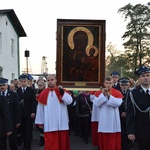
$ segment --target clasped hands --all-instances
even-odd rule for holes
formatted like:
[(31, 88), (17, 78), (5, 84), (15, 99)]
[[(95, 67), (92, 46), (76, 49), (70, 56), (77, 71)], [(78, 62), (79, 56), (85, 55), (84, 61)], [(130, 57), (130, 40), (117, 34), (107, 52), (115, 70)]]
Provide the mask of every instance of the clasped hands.
[(102, 92), (106, 97), (107, 95), (109, 99), (110, 96), (109, 89), (105, 88), (104, 89), (103, 87)]

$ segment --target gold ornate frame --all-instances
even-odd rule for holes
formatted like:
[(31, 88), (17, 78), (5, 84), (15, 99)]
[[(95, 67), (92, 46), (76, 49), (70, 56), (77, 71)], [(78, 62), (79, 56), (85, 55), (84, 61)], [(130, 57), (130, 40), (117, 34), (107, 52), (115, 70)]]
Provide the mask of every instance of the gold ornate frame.
[(56, 67), (56, 71), (57, 83), (62, 86), (66, 88), (73, 89), (87, 89), (98, 88), (103, 85), (103, 81), (105, 76), (105, 20), (84, 20), (62, 19), (57, 19), (57, 50)]

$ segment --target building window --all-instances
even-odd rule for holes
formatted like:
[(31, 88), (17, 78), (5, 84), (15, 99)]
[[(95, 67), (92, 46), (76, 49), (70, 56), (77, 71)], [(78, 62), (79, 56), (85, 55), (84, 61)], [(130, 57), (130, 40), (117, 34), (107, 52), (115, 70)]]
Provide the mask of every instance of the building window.
[(2, 77), (3, 69), (4, 68), (0, 66), (0, 77)]
[(12, 73), (12, 80), (15, 79), (15, 73)]
[(0, 52), (2, 52), (2, 33), (0, 31)]
[(14, 56), (14, 39), (11, 39), (11, 56)]

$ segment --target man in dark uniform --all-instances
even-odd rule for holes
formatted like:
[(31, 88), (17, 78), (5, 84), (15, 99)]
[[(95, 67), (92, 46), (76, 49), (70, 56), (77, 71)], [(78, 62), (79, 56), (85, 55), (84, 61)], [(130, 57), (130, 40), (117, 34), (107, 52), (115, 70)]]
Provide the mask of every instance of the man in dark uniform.
[(118, 90), (120, 90), (120, 84), (118, 83), (120, 74), (116, 71), (113, 71), (110, 75), (113, 79), (113, 81), (114, 85), (112, 87)]
[(129, 88), (130, 84), (129, 83), (130, 79), (125, 77), (119, 79), (120, 89), (121, 92), (124, 97), (123, 98), (123, 102), (119, 108), (120, 115), (121, 125), (121, 144), (122, 142), (121, 146), (122, 150), (130, 150), (129, 143), (130, 145), (128, 138), (127, 139), (126, 126), (126, 109), (127, 109), (126, 107), (127, 103), (126, 103), (128, 95), (130, 91)]
[(3, 82), (3, 86), (1, 88), (1, 95), (3, 94), (6, 98), (7, 103), (9, 107), (10, 115), (11, 113), (11, 121), (13, 130), (11, 135), (9, 137), (9, 145), (11, 150), (17, 150), (17, 129), (19, 126), (21, 122), (20, 110), (19, 101), (17, 93), (16, 93), (12, 91), (11, 92), (9, 88), (8, 90), (8, 79), (2, 78), (1, 79), (0, 83), (1, 81)]
[[(9, 109), (5, 96), (4, 96), (0, 94), (0, 148), (1, 150), (5, 150), (7, 149), (6, 146), (6, 135), (10, 135), (12, 132), (11, 116), (10, 115)], [(1, 89), (3, 85), (4, 85), (2, 80), (0, 78), (0, 87)]]
[(23, 138), (24, 148), (26, 150), (30, 150), (31, 148), (32, 135), (33, 123), (33, 119), (35, 118), (36, 106), (36, 98), (34, 90), (31, 87), (27, 86), (28, 82), (28, 76), (23, 74), (19, 78), (21, 83), (21, 87), (17, 89), (17, 93), (19, 98), (19, 101), (21, 109), (21, 124), (20, 128), (22, 137)]
[(138, 88), (134, 89), (130, 92), (130, 96), (128, 97), (127, 104), (126, 121), (128, 138), (132, 141), (134, 141), (136, 138), (137, 140), (139, 150), (150, 150), (150, 68), (148, 68), (144, 66), (141, 66), (135, 73), (137, 76), (138, 74), (138, 80), (140, 84), (140, 85)]

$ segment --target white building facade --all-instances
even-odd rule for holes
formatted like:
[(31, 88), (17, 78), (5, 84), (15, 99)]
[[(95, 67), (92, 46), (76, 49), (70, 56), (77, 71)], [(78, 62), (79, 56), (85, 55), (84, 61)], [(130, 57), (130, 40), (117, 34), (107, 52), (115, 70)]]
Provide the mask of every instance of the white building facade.
[(3, 77), (9, 79), (9, 81), (16, 78), (20, 75), (20, 60), (19, 55), (20, 57), (19, 48), (19, 38), (22, 37), (26, 37), (26, 34), (15, 13), (13, 9), (9, 9), (11, 10), (0, 10), (0, 77)]

